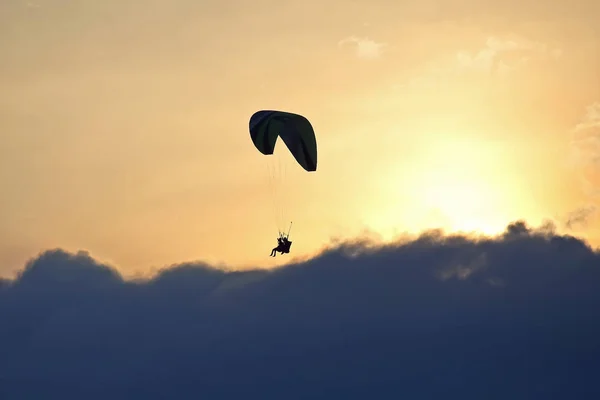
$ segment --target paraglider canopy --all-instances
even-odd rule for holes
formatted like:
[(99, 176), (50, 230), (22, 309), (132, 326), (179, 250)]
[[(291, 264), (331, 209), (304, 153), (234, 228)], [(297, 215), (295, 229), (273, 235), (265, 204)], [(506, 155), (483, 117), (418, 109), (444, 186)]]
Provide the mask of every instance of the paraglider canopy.
[[(312, 126), (308, 119), (298, 114), (273, 110), (262, 110), (254, 113), (250, 118), (249, 125), (250, 136), (255, 147), (264, 155), (272, 155), (279, 136), (296, 161), (305, 171), (314, 172), (317, 168), (317, 144), (315, 134)], [(274, 208), (281, 209), (281, 217), (277, 222), (279, 232), (278, 247), (272, 251), (272, 257), (277, 250), (288, 254), (292, 243), (289, 239), (289, 229), (287, 234), (283, 233), (282, 225), (283, 219), (283, 208), (286, 208), (286, 201), (274, 200)]]
[(263, 110), (255, 113), (251, 116), (249, 123), (250, 134), (253, 142), (256, 147), (262, 154), (269, 155), (273, 154), (277, 138), (281, 137), (286, 146), (299, 164), (307, 171), (312, 172), (317, 170), (317, 146), (315, 134), (311, 123), (304, 117), (300, 115), (281, 111), (267, 110)]

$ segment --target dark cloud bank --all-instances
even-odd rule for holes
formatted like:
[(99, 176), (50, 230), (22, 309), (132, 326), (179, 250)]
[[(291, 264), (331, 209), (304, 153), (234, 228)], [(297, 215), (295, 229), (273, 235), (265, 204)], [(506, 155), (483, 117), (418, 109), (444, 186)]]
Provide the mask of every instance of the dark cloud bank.
[(359, 243), (343, 244), (312, 260), (272, 271), (224, 272), (199, 264), (186, 264), (167, 269), (153, 279), (141, 282), (126, 281), (110, 266), (100, 265), (84, 253), (74, 255), (59, 251), (48, 251), (29, 263), (15, 281), (0, 281), (0, 399), (393, 399), (600, 399), (600, 255), (576, 238), (558, 235), (547, 229), (533, 229), (520, 222), (510, 225), (503, 236), (491, 239), (477, 239), (428, 233), (413, 241), (376, 248)]

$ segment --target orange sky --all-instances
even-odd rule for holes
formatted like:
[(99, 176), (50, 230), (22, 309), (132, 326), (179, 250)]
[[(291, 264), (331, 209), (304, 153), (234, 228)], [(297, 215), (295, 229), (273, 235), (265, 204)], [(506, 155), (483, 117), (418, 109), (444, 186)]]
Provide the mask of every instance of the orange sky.
[[(497, 233), (513, 220), (525, 219), (534, 225), (553, 218), (561, 228), (571, 212), (595, 207), (600, 183), (598, 168), (600, 121), (600, 30), (595, 16), (600, 15), (600, 3), (593, 0), (559, 0), (543, 5), (535, 1), (416, 1), (411, 3), (381, 0), (350, 1), (153, 1), (105, 0), (101, 2), (25, 1), (7, 0), (0, 7), (0, 275), (11, 273), (44, 248), (84, 249), (132, 274), (191, 259), (235, 265), (275, 265), (286, 258), (268, 259), (277, 231), (266, 163), (280, 160), (259, 155), (249, 139), (248, 119), (255, 110), (273, 108), (301, 113), (313, 122), (319, 146), (319, 170), (313, 174), (304, 172), (286, 152), (277, 151), (287, 168), (282, 193), (286, 199), (286, 220), (293, 220), (293, 256), (311, 255), (334, 237), (350, 237), (371, 229), (386, 238), (431, 228)], [(592, 212), (587, 225), (579, 225), (574, 232), (600, 245), (600, 225)]]

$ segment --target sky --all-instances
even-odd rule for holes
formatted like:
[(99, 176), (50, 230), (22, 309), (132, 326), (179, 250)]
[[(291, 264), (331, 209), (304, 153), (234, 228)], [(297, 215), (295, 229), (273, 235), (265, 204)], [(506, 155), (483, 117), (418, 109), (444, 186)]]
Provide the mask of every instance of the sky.
[[(185, 261), (203, 261), (239, 268), (276, 266), (292, 258), (267, 258), (277, 233), (277, 213), (283, 204), (282, 225), (292, 221), (292, 257), (312, 257), (333, 241), (351, 239), (366, 232), (385, 241), (435, 228), (499, 235), (511, 221), (524, 220), (536, 226), (552, 219), (559, 230), (577, 235), (595, 246), (600, 244), (600, 229), (595, 213), (600, 187), (600, 127), (600, 3), (592, 0), (520, 1), (317, 1), (129, 1), (6, 0), (0, 3), (0, 276), (14, 277), (28, 259), (47, 249), (84, 250), (132, 277)], [(263, 108), (298, 112), (310, 119), (318, 138), (319, 170), (307, 174), (280, 145), (273, 157), (262, 156), (252, 145), (247, 124), (252, 113)], [(274, 183), (278, 193), (271, 192), (270, 168), (284, 165)]]
[(435, 230), (413, 239), (384, 245), (365, 238), (344, 242), (310, 260), (268, 270), (223, 271), (200, 263), (186, 263), (166, 268), (151, 279), (126, 280), (115, 267), (100, 262), (84, 252), (48, 251), (31, 260), (14, 280), (0, 281), (0, 398), (8, 400), (29, 398), (68, 399), (229, 399), (250, 398), (273, 399), (389, 398), (426, 399), (599, 399), (597, 377), (600, 370), (600, 290), (600, 255), (579, 239), (557, 233), (551, 226), (535, 228), (516, 221), (495, 238), (476, 239), (458, 235), (446, 236)]
[[(597, 376), (600, 369), (600, 216), (600, 34), (598, 1), (469, 0), (373, 1), (111, 0), (0, 1), (0, 399), (46, 398), (75, 399), (233, 398), (292, 399), (344, 398), (471, 399), (599, 399)], [(272, 157), (261, 155), (253, 145), (247, 128), (251, 114), (266, 108), (301, 113), (312, 122), (318, 141), (318, 171), (305, 172), (279, 142)], [(278, 230), (291, 228), (292, 253), (269, 258)]]

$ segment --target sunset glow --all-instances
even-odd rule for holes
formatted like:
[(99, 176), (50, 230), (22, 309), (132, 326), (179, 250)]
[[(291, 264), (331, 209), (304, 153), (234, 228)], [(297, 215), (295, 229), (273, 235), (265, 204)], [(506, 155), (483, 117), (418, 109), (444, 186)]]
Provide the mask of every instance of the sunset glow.
[[(508, 223), (521, 219), (537, 224), (550, 218), (560, 230), (576, 232), (598, 245), (599, 225), (596, 216), (599, 188), (597, 135), (600, 127), (600, 37), (597, 29), (598, 1), (582, 1), (576, 12), (566, 12), (567, 2), (549, 8), (536, 1), (507, 8), (491, 1), (473, 3), (472, 12), (452, 1), (426, 3), (386, 2), (233, 2), (157, 1), (150, 5), (132, 0), (66, 3), (40, 0), (34, 3), (7, 1), (0, 4), (0, 144), (0, 248), (1, 274), (8, 274), (43, 248), (85, 249), (131, 273), (184, 260), (204, 260), (236, 266), (273, 266), (287, 261), (267, 259), (279, 226), (293, 220), (294, 256), (313, 254), (331, 240), (373, 230), (387, 239), (432, 228), (493, 234), (502, 232)], [(268, 160), (253, 148), (248, 131), (249, 116), (259, 109), (278, 109), (301, 113), (313, 123), (318, 142), (319, 166), (315, 173), (304, 173), (281, 145), (275, 151), (287, 166), (275, 203), (269, 179)], [(286, 215), (276, 216), (283, 202)]]

